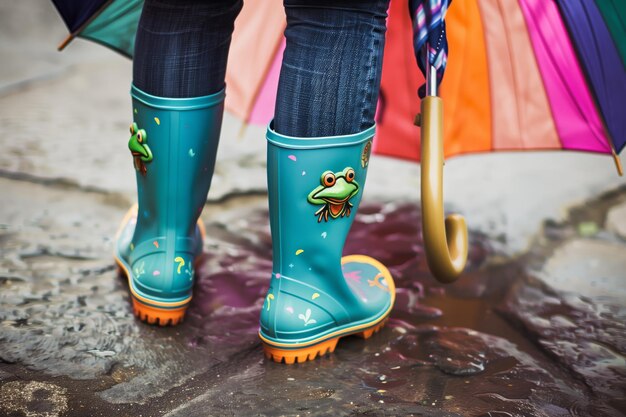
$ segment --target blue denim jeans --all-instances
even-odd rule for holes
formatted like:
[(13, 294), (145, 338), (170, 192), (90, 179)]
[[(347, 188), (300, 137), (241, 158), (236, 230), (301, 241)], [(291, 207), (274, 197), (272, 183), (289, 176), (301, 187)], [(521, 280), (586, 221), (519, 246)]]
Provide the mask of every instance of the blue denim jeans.
[(235, 20), (243, 5), (243, 0), (145, 0), (137, 31), (133, 63), (133, 82), (135, 86), (147, 93), (161, 97), (184, 98), (208, 95), (223, 90), (228, 53)]
[[(388, 0), (284, 0), (287, 23), (285, 34), (287, 42), (281, 70), (275, 112), (274, 129), (281, 134), (300, 137), (330, 136), (354, 133), (364, 130), (373, 124), (381, 78)], [(197, 1), (189, 0), (146, 0), (137, 32), (133, 72), (134, 84), (145, 92), (162, 97), (193, 97), (211, 94), (223, 89), (228, 52), (235, 19), (242, 6), (242, 0)]]

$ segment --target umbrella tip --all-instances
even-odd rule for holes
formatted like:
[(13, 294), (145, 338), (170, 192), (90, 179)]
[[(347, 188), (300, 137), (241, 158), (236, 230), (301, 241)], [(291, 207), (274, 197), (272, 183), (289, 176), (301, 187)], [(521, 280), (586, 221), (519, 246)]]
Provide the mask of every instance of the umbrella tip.
[(70, 33), (58, 46), (57, 49), (58, 51), (62, 51), (74, 38), (75, 37), (74, 33)]
[(619, 176), (623, 176), (623, 169), (620, 158), (619, 157), (615, 151), (616, 150), (612, 149), (612, 154)]

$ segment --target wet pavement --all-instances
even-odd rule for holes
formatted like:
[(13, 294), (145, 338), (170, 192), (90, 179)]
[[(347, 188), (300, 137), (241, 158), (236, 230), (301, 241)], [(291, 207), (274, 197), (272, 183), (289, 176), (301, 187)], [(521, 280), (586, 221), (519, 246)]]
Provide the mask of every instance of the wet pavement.
[[(445, 287), (435, 282), (427, 270), (420, 238), (418, 207), (410, 203), (366, 203), (357, 216), (345, 253), (367, 253), (387, 263), (398, 284), (398, 299), (387, 328), (368, 341), (344, 338), (334, 354), (303, 364), (288, 366), (265, 361), (257, 335), (259, 314), (271, 271), (271, 248), (264, 197), (240, 197), (230, 202), (226, 210), (219, 204), (208, 205), (203, 216), (206, 223), (205, 257), (199, 269), (194, 299), (184, 323), (176, 328), (160, 328), (142, 324), (133, 318), (125, 282), (118, 274), (110, 255), (112, 233), (127, 206), (103, 193), (78, 191), (65, 185), (38, 185), (0, 179), (1, 188), (15, 197), (2, 207), (3, 222), (0, 246), (3, 253), (0, 300), (0, 410), (7, 415), (100, 415), (187, 416), (220, 415), (328, 415), (331, 409), (334, 415), (589, 416), (616, 416), (625, 409), (626, 337), (622, 281), (626, 258), (612, 260), (622, 265), (601, 275), (593, 293), (549, 285), (551, 280), (570, 278), (574, 282), (577, 274), (559, 270), (561, 253), (573, 245), (617, 244), (625, 254), (626, 241), (599, 226), (594, 234), (582, 237), (581, 220), (548, 224), (529, 253), (514, 259), (498, 256), (481, 233), (471, 233), (470, 265), (459, 283)], [(584, 207), (592, 221), (610, 200), (610, 208), (626, 204), (626, 189)], [(591, 259), (602, 263), (601, 252)], [(32, 192), (25, 195), (19, 191), (25, 187)]]
[[(621, 416), (626, 411), (626, 185), (613, 174), (610, 163), (592, 156), (542, 154), (529, 167), (530, 155), (456, 158), (446, 165), (446, 195), (451, 207), (466, 215), (470, 226), (470, 262), (459, 282), (440, 286), (428, 272), (420, 233), (419, 178), (416, 165), (373, 156), (364, 198), (346, 247), (346, 253), (363, 253), (379, 259), (390, 268), (399, 291), (389, 324), (371, 339), (342, 338), (335, 353), (306, 363), (287, 366), (265, 361), (257, 334), (259, 314), (272, 269), (265, 189), (263, 128), (252, 126), (240, 136), (240, 123), (226, 116), (215, 181), (202, 217), (208, 229), (192, 303), (182, 326), (161, 328), (139, 323), (133, 316), (125, 280), (119, 276), (112, 257), (112, 236), (134, 197), (134, 174), (126, 150), (130, 64), (102, 48), (79, 42), (61, 56), (52, 50), (65, 31), (48, 3), (38, 0), (0, 5), (0, 31), (9, 37), (24, 32), (20, 46), (38, 59), (20, 53), (5, 42), (0, 42), (0, 54), (11, 63), (0, 67), (0, 252), (0, 416), (24, 417), (83, 416), (331, 415), (502, 416)], [(577, 161), (573, 171), (567, 161)]]

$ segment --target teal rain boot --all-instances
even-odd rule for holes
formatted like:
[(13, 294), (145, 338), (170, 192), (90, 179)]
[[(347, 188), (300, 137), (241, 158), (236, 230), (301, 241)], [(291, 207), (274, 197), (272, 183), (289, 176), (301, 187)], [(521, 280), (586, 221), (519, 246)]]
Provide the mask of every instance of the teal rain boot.
[(350, 335), (356, 335), (367, 338), (383, 326), (395, 302), (395, 285), (387, 268), (378, 261), (363, 255), (342, 256), (343, 247), (363, 193), (375, 126), (357, 134), (322, 138), (294, 138), (279, 134), (268, 128), (268, 183), (270, 218), (273, 246), (273, 271), (269, 289), (262, 308), (259, 333), (264, 345), (265, 355), (277, 362), (302, 362), (333, 351), (339, 338)]
[(224, 91), (209, 96), (178, 99), (152, 96), (133, 86), (131, 90), (134, 114), (129, 147), (134, 160), (138, 192), (138, 204), (128, 212), (121, 225), (116, 238), (114, 258), (127, 276), (135, 314), (145, 321), (162, 325), (175, 324), (181, 321), (191, 298), (194, 273), (194, 264), (201, 252), (204, 229), (199, 219), (211, 183), (222, 120)]

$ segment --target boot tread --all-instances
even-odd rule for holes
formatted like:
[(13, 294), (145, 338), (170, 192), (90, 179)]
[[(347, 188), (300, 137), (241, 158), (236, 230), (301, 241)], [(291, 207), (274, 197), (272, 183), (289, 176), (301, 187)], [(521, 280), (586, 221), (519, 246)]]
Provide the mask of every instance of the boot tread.
[(264, 353), (266, 358), (275, 362), (288, 364), (301, 363), (312, 360), (330, 353), (334, 352), (338, 342), (342, 338), (348, 336), (356, 336), (364, 339), (368, 339), (383, 328), (387, 322), (387, 318), (369, 328), (355, 333), (348, 333), (344, 335), (326, 340), (313, 345), (302, 348), (294, 349), (282, 349), (263, 342)]

